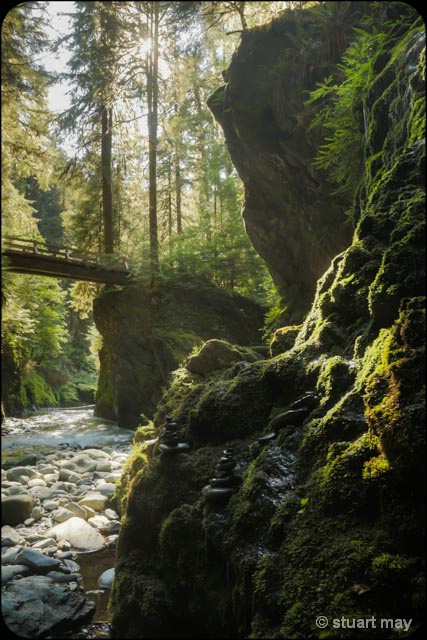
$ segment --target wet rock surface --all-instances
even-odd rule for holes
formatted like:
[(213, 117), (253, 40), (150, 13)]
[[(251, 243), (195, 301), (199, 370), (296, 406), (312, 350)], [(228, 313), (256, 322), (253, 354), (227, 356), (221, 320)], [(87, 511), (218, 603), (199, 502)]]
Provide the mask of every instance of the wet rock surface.
[[(129, 451), (129, 446), (115, 451), (111, 448), (107, 451), (92, 448), (79, 452), (78, 447), (29, 457), (15, 466), (7, 465), (7, 470), (2, 468), (2, 523), (1, 534), (2, 584), (2, 614), (7, 626), (17, 635), (24, 638), (38, 638), (70, 632), (78, 633), (79, 628), (92, 619), (97, 605), (95, 601), (103, 596), (111, 587), (114, 576), (113, 567), (100, 572), (104, 577), (97, 593), (88, 598), (82, 585), (85, 581), (81, 568), (84, 553), (97, 554), (105, 552), (105, 562), (113, 564), (113, 553), (108, 550), (114, 548), (120, 528), (120, 517), (107, 503), (115, 487), (110, 474), (112, 468), (119, 475)], [(92, 627), (95, 634), (97, 625)]]
[[(301, 327), (292, 329), (271, 359), (227, 369), (200, 381), (179, 370), (161, 402), (182, 426), (182, 434), (191, 445), (190, 453), (168, 457), (143, 451), (128, 482), (127, 515), (120, 539), (113, 591), (113, 634), (135, 638), (142, 627), (161, 637), (318, 638), (324, 636), (354, 639), (357, 629), (318, 630), (315, 617), (363, 619), (371, 617), (412, 619), (412, 633), (424, 618), (424, 542), (422, 526), (424, 507), (424, 412), (425, 236), (420, 234), (425, 224), (425, 68), (422, 55), (426, 33), (419, 16), (407, 4), (386, 3), (393, 26), (379, 21), (377, 12), (368, 16), (381, 34), (376, 55), (365, 58), (369, 72), (365, 86), (357, 85), (353, 103), (339, 105), (360, 120), (364, 175), (355, 198), (353, 243), (335, 258), (318, 282), (312, 306)], [(326, 3), (304, 11), (286, 12), (271, 24), (244, 32), (222, 87), (209, 102), (223, 126), (232, 156), (246, 185), (245, 220), (255, 245), (283, 281), (287, 302), (307, 306), (314, 292), (317, 268), (323, 270), (343, 239), (334, 234), (346, 207), (324, 197), (325, 181), (317, 180), (309, 161), (311, 141), (303, 131), (314, 118), (299, 119), (306, 94), (296, 77), (305, 63), (314, 81), (319, 53), (312, 70), (304, 45), (323, 30), (318, 18), (331, 10), (359, 11), (360, 3)], [(235, 488), (223, 484), (217, 466), (222, 450), (232, 445), (242, 484)], [(230, 492), (223, 504), (207, 501), (207, 490), (215, 498), (221, 488)], [(320, 252), (313, 245), (313, 230), (325, 232), (325, 242)], [(390, 629), (376, 629), (379, 638), (389, 639)], [(225, 459), (221, 473), (232, 471)], [(379, 5), (366, 3), (363, 12)], [(330, 211), (326, 226), (321, 220)]]
[(60, 585), (47, 576), (30, 576), (15, 580), (9, 583), (2, 595), (2, 610), (3, 618), (8, 628), (19, 637), (26, 638), (41, 638), (58, 630), (79, 625), (90, 620), (95, 610), (95, 604), (80, 595), (75, 593), (65, 586)]

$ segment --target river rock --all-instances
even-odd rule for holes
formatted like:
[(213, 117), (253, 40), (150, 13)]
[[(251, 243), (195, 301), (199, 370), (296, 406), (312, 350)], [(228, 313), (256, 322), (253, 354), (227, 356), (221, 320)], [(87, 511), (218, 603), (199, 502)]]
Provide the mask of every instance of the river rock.
[(104, 513), (107, 518), (111, 520), (119, 520), (119, 516), (116, 511), (110, 508), (107, 508)]
[(23, 458), (19, 460), (16, 466), (36, 466), (38, 462), (40, 456), (37, 454), (29, 454)]
[(56, 465), (43, 463), (38, 465), (38, 469), (40, 473), (44, 476), (47, 474), (55, 474), (59, 471)]
[(63, 551), (69, 551), (71, 548), (71, 543), (66, 540), (60, 540), (58, 543), (58, 548)]
[(96, 469), (97, 472), (110, 472), (111, 470), (111, 462), (108, 460), (104, 460), (97, 462)]
[(110, 521), (106, 516), (100, 515), (95, 515), (95, 516), (88, 519), (89, 524), (97, 529), (104, 530), (107, 524), (108, 525)]
[[(65, 551), (58, 550), (55, 554), (55, 556), (59, 559), (66, 560), (71, 559), (71, 560), (76, 556), (73, 552), (69, 550)], [(62, 543), (58, 543), (58, 548), (59, 546)]]
[(116, 489), (116, 485), (113, 483), (106, 482), (101, 484), (96, 485), (96, 491), (100, 493), (105, 496), (109, 496), (113, 494), (114, 493)]
[(84, 449), (83, 452), (84, 454), (89, 456), (93, 459), (95, 460), (106, 459), (110, 459), (110, 454), (103, 450), (94, 448), (90, 448), (88, 449)]
[[(23, 489), (22, 485), (18, 487), (16, 486), (11, 487), (8, 489), (8, 493), (10, 496), (15, 495), (20, 495), (23, 493)], [(20, 477), (23, 478), (24, 478), (24, 476)]]
[(43, 516), (44, 512), (44, 510), (41, 506), (37, 505), (32, 509), (30, 516), (31, 517), (36, 521), (40, 520)]
[(23, 522), (30, 516), (33, 506), (33, 498), (28, 494), (22, 494), (14, 496), (9, 496), (2, 500), (1, 506), (2, 508), (2, 524), (13, 526)]
[(75, 483), (71, 482), (61, 481), (56, 481), (51, 487), (52, 490), (55, 490), (62, 491), (66, 493), (70, 492), (71, 490), (75, 488)]
[(61, 490), (52, 488), (53, 487), (47, 487), (49, 488), (41, 489), (38, 495), (41, 501), (48, 500), (50, 500), (55, 497), (62, 496), (66, 496), (69, 494), (65, 491)]
[(66, 468), (62, 468), (59, 472), (59, 480), (62, 481), (75, 484), (76, 483), (80, 480), (81, 476), (80, 474), (76, 472)]
[(30, 488), (40, 486), (44, 487), (47, 485), (46, 481), (42, 478), (33, 478), (28, 481), (28, 487)]
[(59, 472), (54, 472), (56, 473), (52, 473), (46, 474), (45, 473), (44, 478), (48, 485), (50, 485), (54, 483), (58, 480), (59, 476)]
[(20, 536), (18, 532), (13, 528), (7, 525), (1, 527), (1, 547), (8, 547), (13, 546), (19, 543)]
[(12, 487), (17, 487), (21, 490), (22, 490), (22, 486), (20, 482), (14, 481), (3, 480), (2, 483), (2, 489), (4, 490), (9, 489)]
[(34, 523), (35, 522), (34, 518), (30, 517), (31, 518), (27, 518), (24, 522), (24, 525), (27, 527), (31, 527)]
[(77, 503), (82, 506), (88, 506), (96, 511), (100, 511), (104, 510), (105, 506), (106, 506), (107, 496), (102, 494), (100, 491), (95, 492), (91, 492), (87, 494)]
[(67, 627), (71, 628), (89, 621), (92, 617), (95, 610), (95, 604), (56, 582), (46, 576), (33, 576), (12, 582), (5, 589), (2, 599), (2, 611), (4, 620), (8, 628), (19, 637), (35, 639), (54, 634), (56, 629)]
[(58, 509), (60, 505), (58, 501), (54, 500), (49, 500), (49, 499), (43, 501), (43, 508), (47, 511), (53, 511)]
[(15, 564), (17, 556), (23, 547), (21, 545), (17, 545), (17, 546), (5, 548), (2, 549), (1, 560), (1, 565)]
[(115, 534), (119, 532), (121, 527), (121, 522), (118, 520), (109, 520), (107, 523), (101, 530), (105, 535)]
[(64, 522), (69, 519), (75, 515), (72, 511), (67, 509), (67, 508), (60, 506), (59, 508), (52, 512), (52, 518), (55, 522), (60, 523)]
[(57, 569), (61, 564), (60, 560), (48, 556), (35, 549), (26, 548), (19, 553), (16, 559), (17, 563), (26, 565), (36, 573), (41, 574), (46, 574), (48, 571)]
[(67, 540), (74, 548), (82, 550), (89, 550), (104, 546), (105, 544), (104, 538), (92, 527), (83, 519), (78, 517), (73, 517), (68, 520), (50, 529), (49, 534), (57, 540)]
[(98, 580), (98, 583), (100, 587), (107, 588), (111, 588), (113, 583), (115, 573), (115, 569), (114, 568), (110, 568), (102, 573)]
[(121, 472), (117, 471), (113, 472), (112, 472), (105, 476), (105, 479), (107, 483), (116, 483), (121, 477)]
[(80, 565), (76, 562), (70, 558), (66, 558), (68, 559), (64, 559), (64, 563), (67, 568), (73, 573), (76, 573), (80, 571)]
[(36, 477), (37, 474), (35, 470), (30, 467), (26, 466), (20, 467), (22, 466), (14, 467), (6, 472), (6, 477), (7, 475), (8, 480), (15, 481), (20, 481), (21, 477), (24, 476), (30, 478)]
[(106, 542), (107, 546), (111, 548), (115, 548), (117, 545), (118, 540), (119, 536), (117, 534), (113, 534), (106, 537)]
[(85, 453), (81, 453), (73, 456), (70, 460), (63, 463), (61, 469), (67, 469), (77, 473), (80, 477), (82, 473), (94, 471), (96, 468), (96, 460)]
[[(18, 575), (25, 576), (29, 575), (31, 572), (30, 568), (25, 565), (17, 564), (7, 565), (1, 567), (1, 582), (2, 586), (6, 584), (13, 579)], [(2, 600), (3, 603), (3, 597)]]
[(78, 503), (74, 502), (68, 502), (65, 506), (66, 509), (76, 516), (82, 518), (86, 520), (88, 517), (87, 512), (84, 507), (80, 506)]
[(34, 543), (31, 548), (38, 550), (43, 549), (47, 549), (51, 547), (57, 548), (56, 547), (56, 542), (53, 538), (49, 537), (48, 537)]
[(55, 582), (60, 583), (67, 583), (76, 581), (82, 578), (80, 574), (72, 573), (66, 574), (62, 572), (58, 571), (50, 571), (46, 576), (50, 578)]
[(26, 541), (28, 544), (32, 544), (41, 540), (47, 539), (46, 538), (46, 536), (41, 533), (40, 533), (32, 531), (28, 534), (24, 534), (25, 536)]
[(86, 520), (96, 515), (96, 514), (95, 510), (90, 507), (86, 505), (82, 505), (82, 507), (84, 510), (86, 514), (85, 520), (86, 518)]

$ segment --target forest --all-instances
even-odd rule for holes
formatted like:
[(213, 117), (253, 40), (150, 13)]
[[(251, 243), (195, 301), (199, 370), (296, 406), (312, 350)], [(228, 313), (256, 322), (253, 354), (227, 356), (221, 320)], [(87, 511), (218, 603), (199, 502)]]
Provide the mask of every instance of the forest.
[(21, 2), (5, 14), (2, 27), (2, 613), (9, 630), (23, 638), (137, 638), (160, 637), (337, 639), (417, 637), (422, 631), (425, 603), (424, 526), (425, 482), (425, 23), (411, 3), (391, 1), (124, 1), (56, 2)]
[[(219, 5), (194, 3), (70, 3), (66, 33), (46, 29), (55, 14), (68, 14), (65, 3), (24, 2), (6, 15), (2, 29), (3, 151), (3, 236), (37, 240), (101, 254), (118, 254), (131, 259), (133, 280), (155, 274), (164, 277), (179, 270), (195, 274), (226, 289), (248, 295), (263, 305), (280, 305), (266, 267), (248, 240), (240, 215), (243, 194), (241, 182), (229, 158), (221, 129), (206, 106), (206, 99), (221, 81), (221, 73), (231, 55), (240, 31), (268, 19), (284, 7), (279, 3), (224, 3)], [(4, 407), (9, 416), (39, 406), (74, 403), (92, 397), (96, 386), (99, 336), (91, 318), (93, 299), (100, 285), (9, 274), (6, 257), (4, 267), (3, 349), (4, 367), (15, 376), (4, 376)], [(69, 107), (52, 112), (48, 95), (65, 86)], [(49, 70), (58, 51), (62, 52), (54, 71)]]

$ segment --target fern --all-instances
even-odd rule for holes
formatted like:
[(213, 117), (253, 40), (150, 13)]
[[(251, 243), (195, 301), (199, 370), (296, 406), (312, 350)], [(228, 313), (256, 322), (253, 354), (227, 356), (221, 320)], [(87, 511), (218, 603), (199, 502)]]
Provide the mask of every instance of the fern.
[(344, 192), (352, 193), (360, 180), (363, 168), (363, 159), (362, 155), (363, 137), (367, 132), (367, 124), (365, 120), (365, 102), (375, 56), (382, 46), (387, 33), (372, 27), (371, 32), (358, 28), (353, 28), (355, 38), (346, 51), (342, 59), (342, 63), (337, 66), (336, 76), (331, 75), (316, 84), (316, 88), (311, 92), (306, 104), (318, 104), (318, 111), (310, 128), (322, 126), (324, 133), (324, 142), (320, 146), (314, 162), (315, 167), (327, 171), (331, 179), (337, 186), (335, 193)]

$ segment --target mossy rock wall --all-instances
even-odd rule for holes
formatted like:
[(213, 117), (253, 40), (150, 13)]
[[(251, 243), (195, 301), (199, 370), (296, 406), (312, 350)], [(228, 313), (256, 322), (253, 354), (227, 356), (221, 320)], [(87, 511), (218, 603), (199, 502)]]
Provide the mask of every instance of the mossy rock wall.
[[(411, 633), (424, 619), (423, 526), (424, 498), (423, 456), (425, 371), (424, 366), (425, 297), (424, 246), (421, 233), (424, 223), (424, 132), (420, 126), (419, 109), (424, 97), (423, 67), (424, 28), (416, 26), (385, 41), (376, 61), (365, 107), (369, 127), (365, 151), (367, 163), (382, 147), (381, 162), (363, 177), (356, 205), (357, 226), (351, 245), (337, 256), (318, 282), (313, 304), (291, 348), (273, 358), (215, 373), (207, 379), (178, 370), (154, 421), (162, 429), (165, 411), (171, 413), (181, 426), (181, 438), (192, 446), (190, 453), (162, 457), (155, 449), (129, 481), (129, 497), (117, 553), (116, 579), (112, 593), (113, 633), (118, 637), (185, 637), (318, 638), (402, 637), (400, 629), (380, 628), (380, 618), (411, 621)], [(210, 508), (201, 490), (216, 473), (216, 466), (224, 448), (232, 445), (242, 483), (223, 508)], [(375, 632), (331, 624), (343, 618), (350, 621), (375, 617)], [(275, 437), (267, 442), (257, 441), (279, 423)], [(315, 620), (320, 615), (328, 617), (328, 627), (319, 630)], [(304, 412), (308, 391), (319, 396)], [(232, 63), (247, 65), (240, 48)], [(260, 31), (255, 30), (253, 45), (257, 47)], [(251, 45), (251, 32), (247, 33), (245, 48)]]
[(139, 424), (141, 413), (151, 417), (169, 379), (169, 375), (190, 352), (204, 341), (213, 338), (220, 338), (242, 345), (256, 345), (260, 340), (260, 331), (263, 321), (263, 310), (256, 304), (238, 295), (231, 295), (205, 283), (194, 281), (181, 281), (177, 280), (160, 281), (155, 287), (134, 284), (122, 289), (106, 290), (94, 303), (94, 321), (103, 338), (104, 345), (101, 354), (101, 368), (96, 403), (96, 415), (117, 420), (120, 426), (132, 428)]

